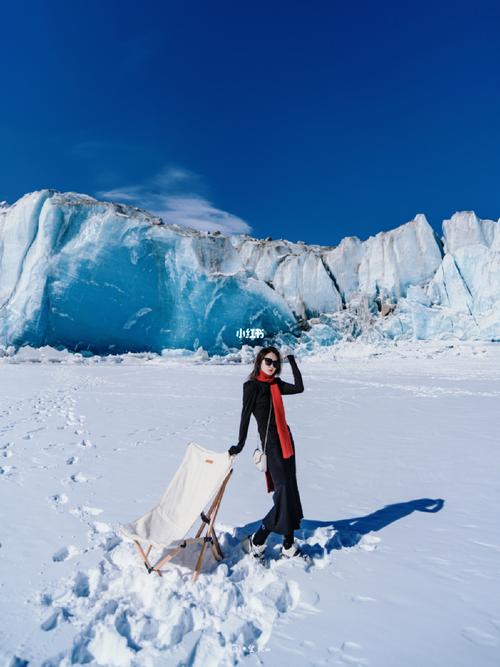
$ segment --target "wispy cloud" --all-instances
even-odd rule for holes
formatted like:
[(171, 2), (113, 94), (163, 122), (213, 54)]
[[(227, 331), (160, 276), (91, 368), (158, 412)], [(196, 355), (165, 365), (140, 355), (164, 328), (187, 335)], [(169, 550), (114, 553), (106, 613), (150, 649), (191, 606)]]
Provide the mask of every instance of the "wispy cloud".
[(218, 230), (225, 234), (249, 233), (252, 229), (244, 220), (233, 214), (218, 208), (204, 196), (197, 193), (203, 189), (202, 178), (197, 174), (181, 167), (169, 166), (155, 175), (147, 182), (98, 192), (95, 194), (100, 198), (138, 206), (147, 210), (163, 218), (166, 223), (171, 223), (202, 231), (214, 231)]

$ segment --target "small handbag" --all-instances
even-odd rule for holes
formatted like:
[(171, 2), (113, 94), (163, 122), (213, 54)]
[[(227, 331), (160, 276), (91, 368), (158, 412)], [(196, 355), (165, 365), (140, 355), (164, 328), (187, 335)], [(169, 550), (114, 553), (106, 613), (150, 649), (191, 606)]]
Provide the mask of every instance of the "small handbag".
[(272, 397), (271, 395), (270, 408), (265, 439), (263, 449), (257, 448), (254, 450), (253, 457), (254, 462), (258, 470), (263, 472), (267, 472), (267, 456), (265, 451), (266, 447), (269, 426), (271, 413), (273, 405), (272, 402)]

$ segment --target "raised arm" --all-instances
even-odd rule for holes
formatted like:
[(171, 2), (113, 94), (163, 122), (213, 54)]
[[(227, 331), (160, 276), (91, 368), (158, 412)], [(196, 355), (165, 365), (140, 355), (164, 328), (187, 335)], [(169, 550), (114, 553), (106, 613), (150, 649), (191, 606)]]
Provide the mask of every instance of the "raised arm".
[(280, 388), (282, 394), (293, 394), (300, 393), (304, 391), (304, 387), (301, 373), (297, 365), (294, 355), (290, 354), (287, 357), (290, 363), (293, 374), (294, 380), (294, 384), (283, 381), (280, 377)]
[(241, 415), (239, 433), (239, 440), (236, 446), (231, 447), (229, 451), (231, 455), (240, 453), (244, 446), (246, 440), (250, 419), (254, 406), (257, 393), (257, 387), (255, 381), (249, 380), (243, 384), (243, 398)]

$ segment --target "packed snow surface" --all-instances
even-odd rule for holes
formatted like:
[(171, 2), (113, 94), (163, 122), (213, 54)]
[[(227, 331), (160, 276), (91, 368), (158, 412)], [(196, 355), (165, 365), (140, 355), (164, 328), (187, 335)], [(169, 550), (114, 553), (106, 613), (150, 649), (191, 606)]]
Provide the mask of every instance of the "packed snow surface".
[[(226, 558), (219, 564), (209, 559), (196, 583), (190, 581), (195, 553), (185, 553), (166, 567), (163, 578), (147, 574), (131, 543), (122, 539), (116, 527), (155, 506), (180, 462), (190, 440), (220, 452), (237, 442), (242, 386), (251, 365), (212, 362), (194, 355), (190, 358), (147, 354), (84, 358), (52, 349), (29, 350), (0, 359), (0, 502), (2, 509), (0, 560), (0, 664), (11, 667), (25, 665), (50, 667), (82, 664), (126, 667), (260, 665), (369, 665), (375, 667), (496, 667), (500, 661), (500, 505), (498, 427), (500, 352), (496, 344), (421, 344), (339, 345), (298, 361), (306, 391), (285, 398), (286, 415), (296, 442), (298, 480), (305, 516), (296, 538), (311, 562), (280, 560), (278, 535), (268, 539), (268, 568), (254, 562), (240, 547), (240, 539), (254, 530), (272, 503), (262, 476), (250, 461), (258, 433), (253, 419), (246, 445), (238, 458), (215, 526)], [(292, 380), (289, 365), (284, 365), (283, 379)]]

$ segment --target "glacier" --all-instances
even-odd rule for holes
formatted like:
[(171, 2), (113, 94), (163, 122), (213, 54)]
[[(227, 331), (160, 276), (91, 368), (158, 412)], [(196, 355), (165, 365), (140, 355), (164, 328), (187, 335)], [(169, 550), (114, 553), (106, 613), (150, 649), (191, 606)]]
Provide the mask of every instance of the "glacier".
[(380, 233), (363, 241), (354, 236), (343, 239), (338, 246), (322, 246), (271, 238), (257, 239), (245, 234), (225, 236), (219, 232), (202, 232), (166, 222), (142, 209), (113, 202), (104, 202), (87, 195), (46, 189), (27, 194), (11, 206), (0, 203), (0, 345), (4, 350), (29, 345), (33, 347), (49, 346), (98, 354), (169, 350), (204, 350), (211, 354), (228, 354), (243, 348), (274, 342), (301, 346), (306, 350), (364, 336), (383, 340), (418, 339), (500, 340), (500, 221), (480, 220), (473, 211), (460, 211), (442, 223), (443, 236), (439, 238), (423, 214), (392, 230)]

